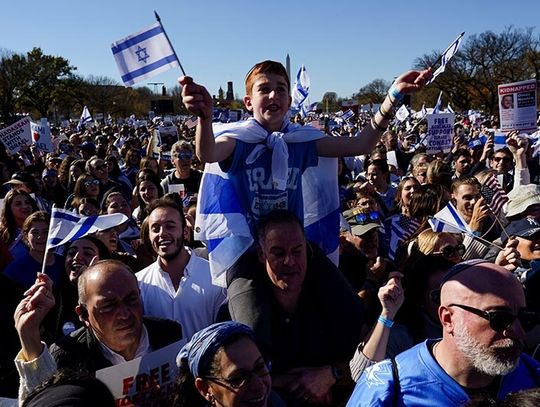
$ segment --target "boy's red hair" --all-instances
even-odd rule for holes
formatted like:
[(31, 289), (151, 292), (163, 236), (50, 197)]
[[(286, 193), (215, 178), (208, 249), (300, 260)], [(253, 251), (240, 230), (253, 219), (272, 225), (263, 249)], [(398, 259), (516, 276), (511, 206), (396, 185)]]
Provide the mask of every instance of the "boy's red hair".
[(246, 90), (246, 94), (251, 96), (252, 92), (252, 88), (256, 78), (258, 74), (270, 73), (282, 76), (286, 81), (289, 93), (290, 91), (290, 81), (287, 72), (285, 68), (281, 63), (274, 61), (269, 60), (265, 60), (254, 65), (247, 74), (245, 81)]

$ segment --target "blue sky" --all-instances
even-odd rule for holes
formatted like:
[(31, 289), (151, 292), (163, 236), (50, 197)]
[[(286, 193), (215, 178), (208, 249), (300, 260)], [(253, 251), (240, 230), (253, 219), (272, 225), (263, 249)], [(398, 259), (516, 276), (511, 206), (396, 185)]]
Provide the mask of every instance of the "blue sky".
[[(212, 95), (232, 79), (235, 95), (244, 96), (243, 77), (254, 63), (266, 59), (285, 61), (286, 54), (290, 53), (293, 76), (304, 63), (311, 79), (310, 99), (317, 102), (327, 90), (346, 98), (372, 80), (378, 78), (389, 80), (411, 67), (416, 57), (433, 50), (443, 50), (461, 31), (466, 31), (466, 36), (490, 30), (499, 32), (512, 23), (516, 27), (535, 27), (540, 13), (540, 0), (530, 0), (497, 2), (490, 0), (456, 0), (440, 2), (419, 0), (385, 1), (344, 0), (339, 2), (313, 0), (309, 1), (209, 0), (204, 1), (140, 0), (81, 1), (77, 0), (2, 1), (2, 21), (0, 25), (0, 48), (23, 53), (38, 45), (46, 53), (66, 57), (81, 75), (104, 75), (121, 82), (110, 48), (111, 43), (154, 23), (153, 9), (157, 10), (187, 73), (206, 86)], [(173, 87), (181, 71), (175, 69), (140, 83), (161, 82)]]

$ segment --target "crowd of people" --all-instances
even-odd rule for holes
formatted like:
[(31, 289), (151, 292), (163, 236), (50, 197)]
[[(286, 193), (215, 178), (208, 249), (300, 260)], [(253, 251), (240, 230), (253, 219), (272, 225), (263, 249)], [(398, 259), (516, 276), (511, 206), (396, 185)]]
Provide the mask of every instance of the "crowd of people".
[[(304, 118), (290, 117), (290, 82), (283, 65), (267, 60), (252, 67), (246, 78), (245, 108), (253, 117), (239, 122), (214, 127), (212, 99), (205, 88), (188, 77), (180, 78), (184, 106), (199, 119), (195, 128), (179, 120), (177, 141), (155, 146), (160, 121), (148, 125), (118, 124), (50, 128), (56, 150), (47, 154), (29, 146), (12, 155), (0, 144), (3, 205), (0, 216), (0, 285), (2, 348), (0, 360), (0, 396), (18, 400), (28, 406), (52, 406), (71, 398), (73, 405), (115, 405), (107, 389), (92, 376), (97, 370), (132, 360), (184, 338), (188, 341), (177, 357), (179, 372), (174, 393), (159, 405), (190, 406), (242, 406), (515, 405), (539, 398), (540, 360), (540, 164), (528, 138), (514, 130), (505, 137), (506, 146), (495, 146), (493, 131), (499, 125), (494, 117), (471, 118), (457, 114), (451, 152), (425, 153), (426, 122), (420, 117), (405, 125), (393, 119), (405, 96), (422, 89), (432, 70), (406, 72), (397, 78), (377, 111), (361, 113), (330, 128), (334, 118), (323, 114), (311, 116), (317, 127)], [(127, 221), (48, 250), (47, 241), (53, 206), (86, 217), (122, 213)], [(464, 224), (460, 230), (436, 229), (429, 221), (450, 204)]]

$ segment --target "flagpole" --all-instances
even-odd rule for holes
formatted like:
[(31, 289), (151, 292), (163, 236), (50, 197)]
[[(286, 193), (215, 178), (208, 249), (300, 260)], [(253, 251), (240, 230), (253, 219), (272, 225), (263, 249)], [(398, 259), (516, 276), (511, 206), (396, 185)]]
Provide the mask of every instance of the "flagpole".
[(183, 67), (171, 42), (161, 22), (161, 20), (157, 12), (154, 9), (154, 13), (157, 20), (161, 27), (166, 38), (170, 45), (173, 52), (179, 64), (181, 70), (184, 76), (186, 76), (186, 74)]

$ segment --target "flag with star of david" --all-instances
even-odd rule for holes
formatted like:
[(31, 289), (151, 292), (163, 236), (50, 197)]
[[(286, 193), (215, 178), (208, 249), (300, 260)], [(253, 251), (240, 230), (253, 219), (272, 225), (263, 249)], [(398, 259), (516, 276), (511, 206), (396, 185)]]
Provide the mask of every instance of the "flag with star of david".
[(179, 62), (170, 44), (160, 23), (156, 22), (155, 24), (141, 31), (115, 42), (111, 46), (112, 52), (121, 76), (122, 81), (126, 87), (131, 86), (147, 78), (151, 77), (175, 67), (180, 67)]

